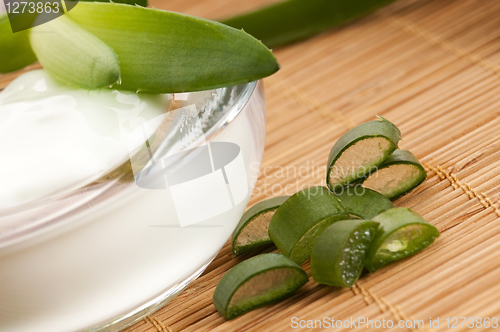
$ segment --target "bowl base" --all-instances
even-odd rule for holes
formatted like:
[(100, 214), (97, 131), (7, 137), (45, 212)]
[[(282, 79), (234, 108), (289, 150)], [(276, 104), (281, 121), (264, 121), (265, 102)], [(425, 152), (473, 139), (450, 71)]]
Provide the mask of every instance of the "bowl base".
[(215, 257), (215, 256), (194, 273), (182, 282), (177, 284), (165, 291), (160, 295), (136, 309), (109, 322), (99, 326), (84, 331), (86, 332), (117, 332), (129, 327), (149, 315), (160, 309), (166, 304), (176, 297), (180, 293), (192, 282), (198, 278), (205, 270)]

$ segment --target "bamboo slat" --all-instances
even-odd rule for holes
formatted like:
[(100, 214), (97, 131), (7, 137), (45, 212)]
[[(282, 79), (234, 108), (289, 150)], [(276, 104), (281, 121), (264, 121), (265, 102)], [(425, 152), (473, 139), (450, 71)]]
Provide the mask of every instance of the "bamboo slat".
[[(215, 286), (225, 272), (250, 254), (233, 259), (228, 243), (202, 276), (171, 302), (154, 314), (129, 328), (126, 332), (183, 331), (291, 331), (291, 318), (316, 320), (331, 317), (342, 320), (364, 316), (372, 320), (424, 320), (426, 326), (407, 330), (430, 331), (447, 330), (446, 317), (500, 317), (500, 65), (500, 2), (495, 0), (401, 0), (342, 29), (335, 29), (305, 41), (274, 51), (283, 69), (266, 80), (267, 116), (267, 137), (262, 169), (267, 171), (258, 180), (250, 205), (270, 195), (282, 194), (279, 190), (288, 186), (292, 192), (311, 185), (324, 184), (324, 166), (331, 146), (348, 128), (382, 115), (400, 127), (403, 137), (402, 148), (409, 149), (423, 161), (429, 177), (418, 189), (396, 201), (396, 205), (409, 207), (419, 212), (443, 233), (436, 243), (418, 255), (389, 266), (371, 275), (366, 275), (351, 289), (326, 288), (311, 280), (293, 296), (281, 302), (258, 309), (227, 323), (216, 311), (211, 300)], [(214, 19), (245, 11), (277, 0), (181, 0), (164, 1), (150, 0), (151, 6)], [(16, 74), (0, 76), (0, 87), (5, 86)], [(429, 328), (429, 317), (441, 319), (439, 328)], [(281, 171), (301, 167), (308, 170), (307, 174)], [(458, 329), (470, 331), (487, 329), (475, 327)], [(308, 263), (303, 266), (310, 274)], [(376, 331), (392, 330), (381, 328)]]

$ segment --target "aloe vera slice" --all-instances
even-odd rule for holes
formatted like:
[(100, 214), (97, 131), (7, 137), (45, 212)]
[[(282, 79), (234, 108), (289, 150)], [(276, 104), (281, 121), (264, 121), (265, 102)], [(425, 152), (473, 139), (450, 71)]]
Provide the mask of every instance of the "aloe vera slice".
[(279, 69), (278, 63), (270, 50), (265, 47), (262, 43), (243, 31), (215, 22), (182, 14), (148, 8), (137, 7), (118, 4), (80, 2), (67, 14), (79, 24), (102, 40), (116, 52), (120, 61), (121, 73), (121, 83), (114, 88), (153, 93), (170, 93), (205, 90), (246, 83), (271, 75)]
[(113, 50), (102, 41), (64, 15), (42, 25), (30, 29), (30, 39), (31, 45), (41, 64), (52, 76), (69, 85), (90, 90), (109, 86), (117, 82), (120, 77), (120, 66), (116, 55)]
[(232, 252), (236, 255), (258, 246), (273, 243), (268, 234), (269, 222), (277, 209), (281, 204), (287, 200), (290, 196), (280, 196), (265, 200), (264, 200), (252, 206), (249, 210), (245, 212), (232, 235)]
[(316, 239), (326, 227), (339, 220), (347, 219), (350, 217), (340, 203), (339, 199), (329, 191), (326, 187), (317, 186), (302, 190), (292, 196), (281, 205), (276, 211), (269, 225), (269, 236), (281, 252), (289, 257), (298, 264), (301, 264), (309, 258), (312, 247)]
[(393, 203), (388, 198), (376, 191), (363, 187), (359, 185), (343, 188), (342, 192), (336, 193), (334, 194), (339, 198), (342, 205), (350, 215), (362, 219), (370, 219), (383, 212), (394, 207)]
[(255, 11), (221, 21), (225, 24), (239, 29), (243, 29), (261, 41), (269, 47), (274, 47), (284, 45), (313, 35), (331, 27), (339, 25), (366, 14), (394, 1), (395, 0), (290, 0), (281, 2), (259, 9)]
[(307, 274), (295, 263), (287, 257), (280, 254), (271, 253), (255, 256), (242, 262), (234, 267), (225, 274), (217, 286), (213, 296), (213, 303), (220, 314), (229, 320), (254, 309), (261, 306), (288, 296), (307, 282), (308, 278)]
[(388, 159), (397, 147), (398, 143), (401, 138), (399, 129), (392, 123), (382, 118), (378, 121), (372, 121), (364, 123), (353, 128), (343, 135), (334, 145), (330, 153), (327, 165), (327, 183), (332, 192), (342, 187), (350, 184), (376, 170), (378, 166)]
[(365, 263), (366, 268), (371, 272), (373, 272), (389, 263), (415, 254), (430, 245), (440, 234), (436, 228), (425, 220), (417, 213), (407, 208), (400, 207), (388, 210), (373, 218), (373, 221), (379, 222), (380, 226), (370, 247)]
[(29, 41), (29, 31), (22, 31), (15, 33), (12, 32), (9, 20), (6, 14), (0, 15), (0, 16), (0, 73), (7, 73), (21, 69), (35, 62), (37, 59), (31, 48)]
[(358, 279), (361, 274), (368, 249), (373, 238), (378, 228), (378, 223), (370, 220), (341, 220), (331, 225), (319, 236), (314, 245), (311, 254), (311, 270), (314, 280), (319, 283), (332, 286), (345, 287), (351, 287)]
[(410, 191), (422, 183), (426, 179), (427, 175), (425, 170), (414, 155), (410, 152), (405, 150), (396, 150), (377, 170), (364, 180), (363, 186), (379, 192), (390, 199), (394, 199), (403, 195)]

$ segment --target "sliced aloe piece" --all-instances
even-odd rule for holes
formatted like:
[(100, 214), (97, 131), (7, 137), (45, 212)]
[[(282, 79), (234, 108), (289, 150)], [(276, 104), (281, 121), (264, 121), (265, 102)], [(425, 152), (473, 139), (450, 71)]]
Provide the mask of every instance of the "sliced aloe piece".
[(339, 198), (342, 205), (350, 215), (363, 219), (371, 219), (382, 212), (395, 207), (388, 198), (376, 191), (363, 187), (359, 184), (357, 185), (343, 188), (342, 192), (335, 193), (338, 198)]
[(64, 15), (42, 25), (32, 28), (30, 32), (30, 43), (42, 66), (53, 76), (68, 85), (89, 90), (107, 87), (117, 82), (120, 77), (120, 67), (117, 56), (111, 48), (98, 38)]
[(365, 263), (366, 268), (371, 272), (373, 272), (387, 264), (392, 262), (412, 255), (422, 250), (433, 242), (440, 234), (438, 230), (415, 212), (407, 208), (400, 207), (385, 211), (371, 220), (379, 222), (380, 226), (370, 247)]
[(405, 150), (396, 150), (378, 169), (365, 179), (363, 183), (363, 186), (379, 192), (390, 199), (394, 199), (401, 196), (410, 191), (422, 183), (426, 179), (427, 175), (425, 170), (414, 155), (410, 152)]
[(335, 143), (331, 151), (327, 165), (327, 183), (330, 189), (334, 191), (357, 180), (366, 176), (377, 169), (376, 168), (389, 158), (396, 148), (401, 138), (399, 129), (392, 123), (384, 119), (380, 118), (381, 120), (367, 122), (357, 126), (346, 133)]
[(289, 257), (298, 264), (301, 264), (309, 258), (312, 247), (316, 239), (326, 227), (339, 220), (347, 219), (350, 217), (340, 203), (339, 199), (334, 195), (325, 187), (319, 186), (308, 188), (298, 192), (285, 201), (277, 210), (271, 220), (269, 227), (269, 236), (281, 252)]
[(35, 62), (37, 59), (31, 48), (29, 41), (29, 31), (22, 31), (14, 33), (12, 32), (9, 20), (6, 14), (0, 14), (0, 73), (7, 73), (21, 69)]
[(245, 212), (232, 235), (232, 249), (234, 254), (236, 255), (258, 246), (273, 243), (268, 234), (269, 223), (275, 212), (281, 204), (287, 200), (290, 196), (281, 196), (261, 201), (253, 206), (247, 211)]
[(339, 25), (366, 14), (394, 1), (395, 0), (288, 0), (271, 5), (236, 17), (221, 21), (228, 25), (239, 29), (243, 29), (261, 41), (269, 47), (274, 47), (284, 45), (313, 35), (331, 27)]
[(280, 254), (271, 253), (256, 256), (246, 260), (237, 265), (227, 272), (216, 287), (213, 297), (213, 302), (216, 308), (222, 316), (229, 320), (254, 309), (261, 306), (288, 296), (307, 282), (308, 278), (307, 274), (295, 263), (287, 257)]
[(378, 228), (378, 223), (370, 220), (341, 220), (331, 225), (319, 236), (314, 245), (311, 254), (311, 270), (314, 280), (319, 283), (332, 286), (345, 287), (351, 287), (358, 279), (363, 269), (367, 252), (374, 235)]
[(279, 66), (271, 51), (260, 42), (245, 32), (219, 23), (182, 14), (148, 8), (117, 4), (80, 2), (67, 15), (89, 31), (101, 39), (116, 52), (120, 61), (121, 73), (121, 84), (114, 87), (121, 89), (154, 93), (170, 93), (205, 90), (246, 83), (268, 76), (277, 71)]

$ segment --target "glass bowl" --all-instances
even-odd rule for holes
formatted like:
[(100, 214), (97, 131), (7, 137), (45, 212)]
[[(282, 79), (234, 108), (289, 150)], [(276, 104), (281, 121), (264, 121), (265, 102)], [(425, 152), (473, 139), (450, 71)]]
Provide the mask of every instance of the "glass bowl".
[[(54, 184), (43, 187), (51, 189), (21, 202), (4, 205), (0, 210), (0, 303), (0, 330), (12, 332), (41, 331), (118, 331), (160, 308), (200, 275), (227, 241), (244, 211), (258, 175), (264, 147), (265, 125), (265, 109), (262, 82), (254, 82), (244, 85), (209, 91), (161, 96), (166, 109), (160, 114), (143, 116), (121, 141), (128, 144), (128, 153), (113, 160), (113, 166), (67, 181), (53, 181), (64, 171), (53, 171), (60, 165), (51, 160), (46, 177)], [(47, 99), (36, 99), (37, 87), (52, 90), (51, 98), (74, 95), (66, 88), (53, 89), (55, 83), (42, 71), (35, 71), (32, 87), (15, 81), (2, 93), (12, 99), (0, 98), (0, 110), (7, 114), (9, 104), (15, 113), (26, 99), (33, 98), (47, 106)], [(43, 177), (43, 158), (38, 158), (26, 167)], [(111, 90), (100, 93), (99, 98), (125, 98), (131, 94)], [(64, 162), (76, 148), (70, 145), (60, 149), (58, 157)], [(0, 167), (1, 176), (15, 184), (22, 182), (21, 176), (8, 174)], [(47, 157), (53, 147), (43, 146), (36, 151)], [(72, 139), (60, 137), (61, 144)], [(141, 96), (145, 101), (151, 96)]]

